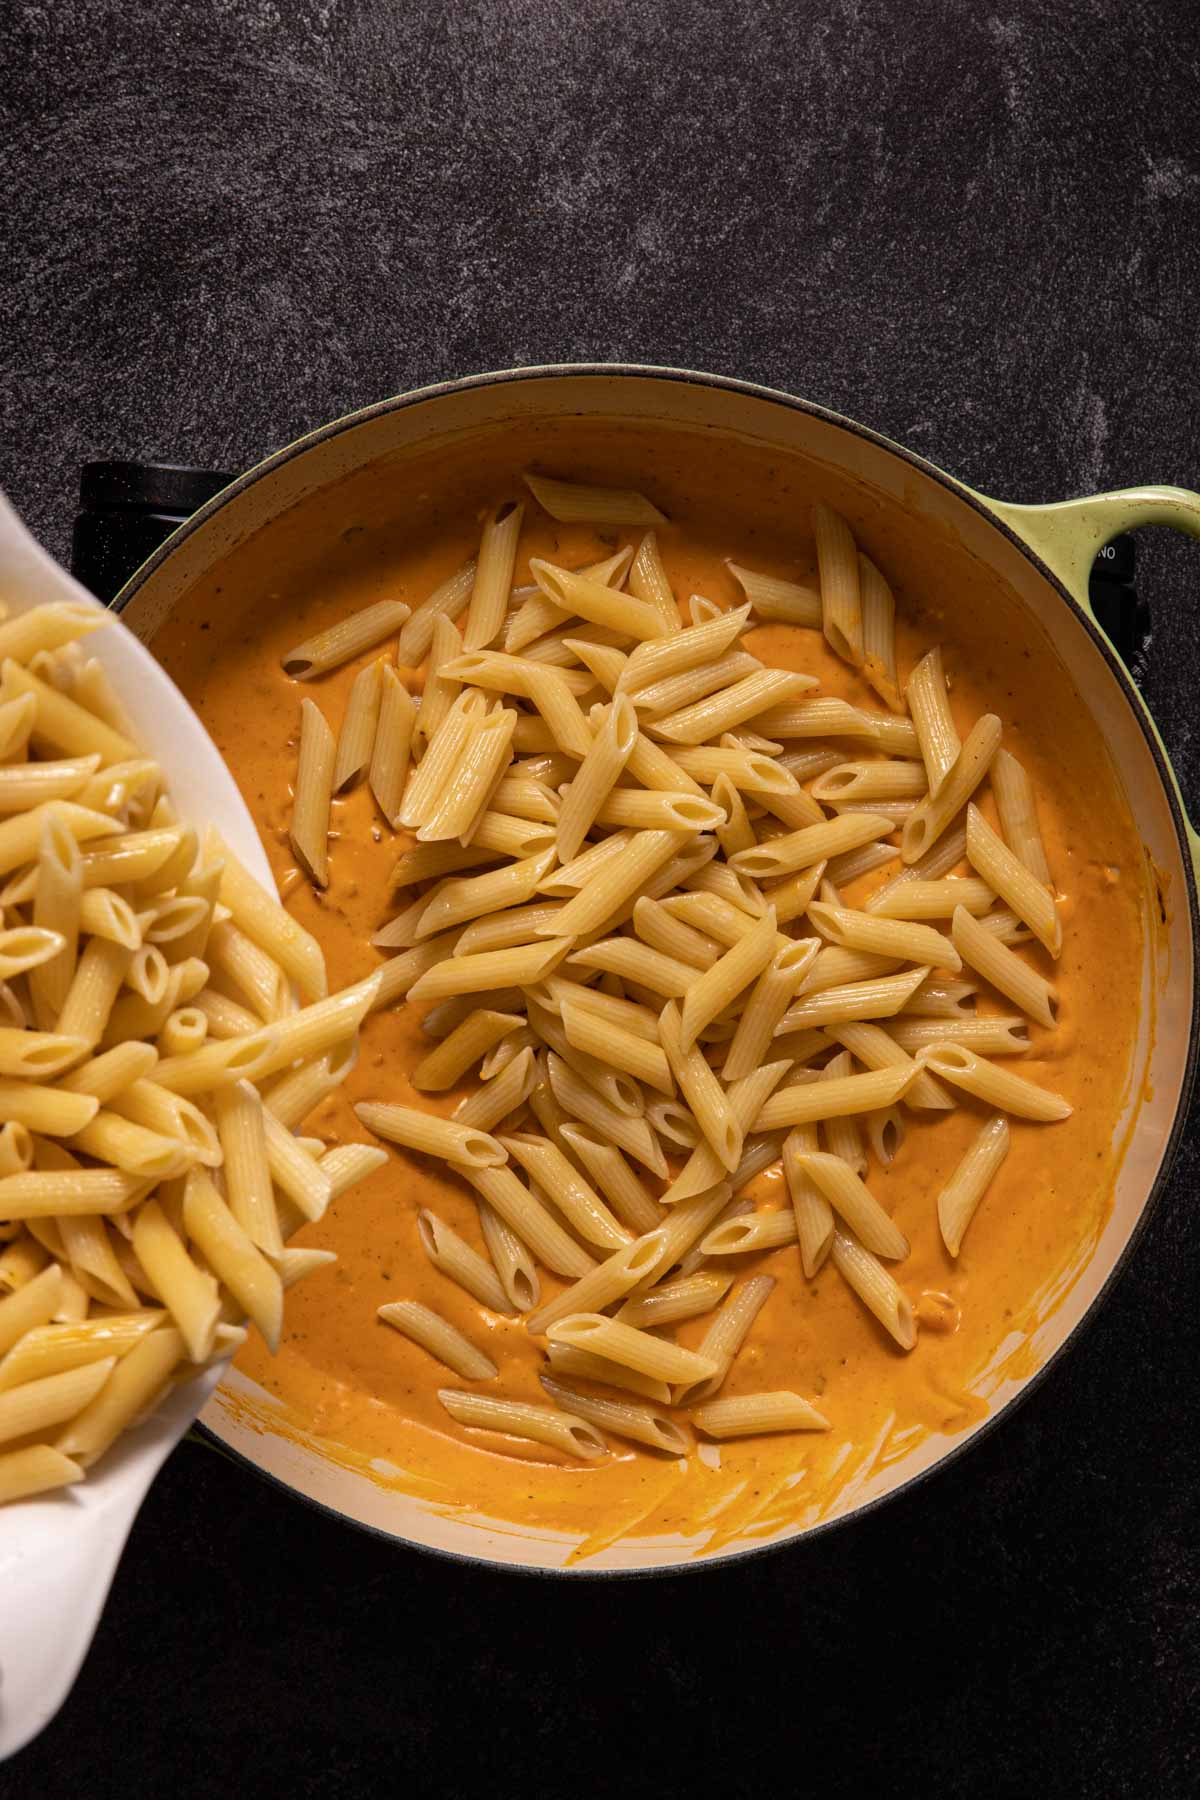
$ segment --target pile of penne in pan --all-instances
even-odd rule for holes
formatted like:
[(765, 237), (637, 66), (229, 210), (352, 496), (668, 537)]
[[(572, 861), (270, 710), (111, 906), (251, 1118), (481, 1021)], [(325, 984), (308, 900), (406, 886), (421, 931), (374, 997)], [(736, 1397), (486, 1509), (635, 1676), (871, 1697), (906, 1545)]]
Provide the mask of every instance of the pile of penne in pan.
[[(807, 1398), (791, 1391), (720, 1396), (737, 1353), (774, 1284), (768, 1275), (732, 1283), (738, 1255), (793, 1244), (810, 1278), (826, 1259), (903, 1350), (916, 1343), (915, 1309), (902, 1284), (908, 1241), (863, 1177), (893, 1158), (910, 1111), (930, 1121), (969, 1094), (991, 1111), (934, 1206), (951, 1256), (1009, 1149), (1009, 1119), (1059, 1121), (1069, 1105), (995, 1060), (1029, 1048), (1028, 1024), (1054, 1025), (1055, 990), (1015, 948), (1034, 939), (1057, 957), (1062, 937), (1029, 780), (988, 713), (960, 741), (937, 648), (898, 682), (892, 592), (835, 512), (813, 508), (821, 592), (731, 565), (746, 602), (731, 611), (694, 596), (685, 626), (656, 542), (661, 516), (643, 496), (527, 477), (535, 501), (556, 520), (646, 529), (638, 544), (576, 571), (531, 557), (532, 586), (513, 588), (524, 508), (509, 501), (486, 520), (478, 557), (412, 611), (382, 602), (295, 649), (283, 667), (306, 679), (367, 650), (398, 628), (397, 665), (427, 665), (420, 704), (383, 656), (358, 673), (337, 738), (314, 701), (304, 700), (291, 842), (312, 880), (326, 882), (331, 798), (365, 776), (389, 825), (411, 837), (379, 887), (409, 899), (372, 941), (393, 954), (382, 966), (378, 1003), (422, 1002), (432, 1048), (411, 1075), (417, 1089), (443, 1096), (478, 1068), (480, 1081), (448, 1116), (379, 1098), (356, 1109), (375, 1136), (444, 1162), (475, 1191), (484, 1256), (428, 1209), (419, 1224), (427, 1256), (491, 1313), (519, 1314), (545, 1342), (547, 1407), (493, 1393), (494, 1361), (429, 1307), (402, 1300), (380, 1314), (476, 1388), (440, 1393), (453, 1419), (596, 1458), (607, 1449), (601, 1431), (679, 1453), (690, 1440), (667, 1400), (713, 1438), (828, 1424)], [(874, 688), (886, 711), (816, 694), (813, 676), (764, 666), (742, 637), (767, 620), (817, 633)], [(757, 1212), (745, 1191), (757, 1174), (782, 1163), (791, 1207)], [(662, 1329), (709, 1312), (712, 1324), (694, 1350)], [(975, 1015), (980, 979), (1014, 1010)], [(843, 888), (887, 869), (864, 899), (844, 905)], [(1001, 829), (994, 829), (974, 802), (989, 782)], [(539, 1269), (570, 1284), (543, 1301)]]
[(322, 950), (216, 836), (176, 817), (154, 757), (137, 744), (99, 661), (87, 657), (82, 643), (105, 619), (98, 606), (62, 602), (0, 620), (0, 1501), (22, 1499), (76, 1482), (124, 1430), (152, 1412), (171, 1383), (235, 1352), (251, 1319), (273, 1347), (281, 1333), (283, 1290), (330, 1254), (285, 1246), (294, 1230), (385, 1157), (367, 1144), (335, 1147), (294, 1135), (294, 1128), (342, 1079), (353, 1060), (358, 1026), (377, 996), (378, 976), (329, 996)]

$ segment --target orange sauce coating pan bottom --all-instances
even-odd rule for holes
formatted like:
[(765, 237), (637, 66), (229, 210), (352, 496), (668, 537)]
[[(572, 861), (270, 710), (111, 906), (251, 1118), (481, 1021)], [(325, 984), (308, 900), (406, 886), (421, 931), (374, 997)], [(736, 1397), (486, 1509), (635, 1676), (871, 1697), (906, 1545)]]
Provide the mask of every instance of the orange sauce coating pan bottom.
[[(918, 528), (832, 494), (897, 592), (900, 677), (933, 643), (942, 642), (960, 734), (985, 710), (1001, 715), (1005, 741), (1034, 778), (1049, 861), (1061, 896), (1066, 941), (1060, 963), (1035, 959), (1061, 990), (1060, 1023), (1011, 1067), (1068, 1097), (1076, 1112), (1050, 1128), (1013, 1121), (1011, 1154), (971, 1225), (957, 1263), (943, 1250), (934, 1199), (984, 1116), (970, 1101), (931, 1124), (909, 1112), (907, 1138), (890, 1171), (873, 1166), (868, 1181), (913, 1244), (896, 1273), (926, 1322), (911, 1356), (898, 1351), (829, 1265), (806, 1283), (795, 1246), (736, 1262), (735, 1275), (769, 1272), (777, 1283), (726, 1383), (725, 1394), (786, 1387), (817, 1400), (831, 1432), (744, 1440), (678, 1464), (619, 1443), (601, 1464), (568, 1464), (547, 1450), (460, 1432), (440, 1409), (435, 1390), (460, 1381), (375, 1316), (380, 1303), (410, 1297), (430, 1304), (489, 1351), (501, 1373), (485, 1390), (545, 1403), (536, 1377), (544, 1357), (519, 1320), (494, 1318), (428, 1264), (417, 1240), (417, 1209), (430, 1205), (472, 1244), (481, 1244), (471, 1195), (437, 1165), (402, 1150), (295, 1240), (335, 1250), (339, 1261), (288, 1292), (285, 1340), (273, 1360), (254, 1337), (238, 1365), (284, 1405), (284, 1419), (353, 1459), (380, 1459), (397, 1469), (396, 1484), (474, 1513), (567, 1534), (592, 1551), (624, 1532), (697, 1531), (722, 1513), (718, 1539), (820, 1516), (857, 1470), (930, 1432), (962, 1430), (987, 1411), (970, 1389), (1003, 1344), (1017, 1351), (1086, 1255), (1108, 1211), (1117, 1155), (1115, 1133), (1130, 1075), (1146, 886), (1143, 855), (1103, 747), (1063, 669), (1015, 613), (996, 631), (993, 601), (963, 559), (915, 592), (910, 571), (931, 558)], [(314, 697), (336, 732), (353, 676), (368, 656), (302, 688), (281, 672), (281, 654), (346, 613), (386, 597), (417, 603), (476, 550), (482, 509), (504, 495), (521, 496), (521, 468), (645, 488), (672, 519), (658, 538), (677, 597), (699, 592), (727, 605), (742, 599), (722, 559), (802, 580), (814, 578), (806, 510), (815, 493), (804, 472), (749, 446), (727, 453), (681, 434), (574, 424), (531, 426), (420, 461), (375, 464), (264, 529), (185, 597), (153, 647), (202, 717), (238, 779), (290, 908), (323, 942), (334, 987), (365, 975), (380, 959), (367, 940), (411, 895), (391, 896), (386, 875), (403, 843), (381, 824), (364, 786), (334, 806), (330, 889), (319, 896), (298, 878), (286, 841), (301, 694)], [(432, 1041), (420, 1031), (421, 1006), (403, 1006), (368, 1021), (359, 1062), (342, 1093), (319, 1108), (307, 1127), (333, 1142), (365, 1138), (350, 1103), (380, 1097), (448, 1112), (475, 1080), (444, 1096), (419, 1096), (407, 1078)], [(878, 709), (878, 700), (810, 631), (770, 625), (746, 640), (763, 661), (817, 673), (822, 689)], [(580, 565), (641, 534), (557, 525), (529, 503), (515, 578), (525, 583), (530, 554)], [(788, 1203), (778, 1168), (758, 1178), (753, 1197), (766, 1207)], [(953, 1330), (931, 1328), (943, 1304), (920, 1296), (948, 1296)], [(680, 1325), (679, 1342), (694, 1346), (710, 1320)], [(891, 871), (884, 869), (849, 891), (852, 903)], [(543, 1297), (561, 1285), (543, 1271)]]

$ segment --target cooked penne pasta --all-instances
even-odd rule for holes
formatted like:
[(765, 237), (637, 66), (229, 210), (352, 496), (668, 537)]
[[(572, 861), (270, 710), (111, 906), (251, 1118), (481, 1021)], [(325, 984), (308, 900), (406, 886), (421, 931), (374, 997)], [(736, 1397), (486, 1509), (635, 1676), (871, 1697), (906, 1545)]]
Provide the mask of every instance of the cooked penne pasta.
[(381, 706), (383, 659), (377, 659), (359, 672), (351, 688), (338, 738), (332, 786), (333, 795), (340, 795), (361, 780), (370, 765)]
[(514, 1231), (486, 1200), (477, 1197), (477, 1213), (486, 1248), (507, 1295), (517, 1312), (527, 1313), (536, 1307), (540, 1298), (540, 1282), (532, 1255)]
[(0, 1455), (0, 1503), (27, 1499), (66, 1486), (83, 1479), (85, 1471), (79, 1464), (49, 1444), (37, 1444)]
[(632, 1231), (644, 1234), (654, 1231), (662, 1219), (662, 1212), (618, 1148), (593, 1127), (569, 1120), (561, 1125), (561, 1137), (568, 1153), (573, 1155), (591, 1177), (618, 1221)]
[(439, 1399), (452, 1418), (465, 1425), (541, 1443), (582, 1460), (594, 1460), (606, 1454), (607, 1447), (597, 1431), (581, 1417), (565, 1412), (501, 1398), (439, 1390)]
[(929, 968), (943, 968), (957, 974), (962, 968), (961, 956), (949, 938), (929, 925), (892, 919), (814, 900), (808, 908), (808, 918), (827, 941), (840, 948), (860, 950), (901, 961), (924, 963)]
[(806, 1028), (893, 1016), (899, 1012), (928, 974), (928, 966), (896, 974), (843, 984), (803, 994), (788, 1008), (776, 1029), (776, 1038)]
[(1044, 1122), (1060, 1121), (1071, 1115), (1073, 1108), (1064, 1098), (989, 1062), (980, 1054), (951, 1039), (917, 1051), (916, 1061), (988, 1105), (1013, 1116)]
[(937, 793), (922, 801), (904, 825), (901, 834), (901, 853), (905, 864), (912, 865), (925, 855), (972, 796), (987, 772), (1000, 742), (1001, 722), (995, 714), (986, 714), (977, 721)]
[(765, 1101), (754, 1123), (757, 1131), (771, 1131), (836, 1117), (867, 1112), (895, 1103), (903, 1098), (915, 1077), (911, 1068), (877, 1070), (827, 1081), (817, 1081), (779, 1089)]
[(862, 604), (861, 600), (858, 550), (849, 527), (842, 516), (823, 504), (812, 508), (812, 522), (819, 568), (823, 633), (830, 646), (839, 657), (857, 667), (864, 661)]
[(804, 1158), (820, 1148), (816, 1124), (799, 1124), (790, 1131), (782, 1146), (782, 1160), (785, 1177), (792, 1204), (804, 1275), (811, 1280), (823, 1264), (832, 1246), (834, 1225), (832, 1209), (823, 1192), (804, 1165)]
[(875, 1255), (895, 1260), (904, 1258), (909, 1252), (908, 1241), (853, 1169), (839, 1157), (825, 1152), (805, 1151), (795, 1158), (798, 1171), (812, 1178), (836, 1213), (864, 1246)]
[(397, 648), (397, 662), (404, 667), (414, 668), (424, 660), (429, 650), (435, 623), (440, 616), (455, 621), (467, 607), (475, 579), (476, 564), (473, 559), (458, 569), (412, 610), (411, 615), (401, 625)]
[(188, 1236), (204, 1256), (208, 1264), (248, 1317), (257, 1325), (271, 1351), (277, 1349), (283, 1314), (283, 1284), (280, 1276), (227, 1206), (206, 1171), (194, 1167), (187, 1176), (183, 1206), (183, 1223)]
[(797, 1241), (798, 1227), (794, 1212), (788, 1210), (754, 1214), (732, 1218), (718, 1225), (701, 1240), (700, 1249), (705, 1256), (721, 1256), (771, 1250)]
[(910, 674), (906, 689), (906, 698), (926, 771), (930, 796), (936, 797), (961, 751), (961, 744), (950, 709), (941, 649), (936, 646), (920, 660)]
[(1052, 1029), (1056, 1022), (1057, 994), (1055, 988), (1002, 942), (993, 936), (964, 909), (958, 908), (953, 916), (952, 935), (962, 960), (1039, 1024)]
[(298, 680), (311, 679), (341, 665), (400, 629), (410, 616), (409, 606), (397, 601), (381, 601), (341, 620), (298, 645), (281, 658), (284, 671)]
[(249, 1238), (264, 1253), (279, 1255), (283, 1247), (267, 1148), (262, 1099), (248, 1082), (240, 1081), (217, 1090), (213, 1096), (213, 1106), (222, 1155), (225, 1190), (230, 1213)]
[(423, 1248), (433, 1266), (461, 1286), (491, 1312), (503, 1315), (513, 1312), (513, 1306), (495, 1270), (446, 1223), (429, 1209), (422, 1209), (418, 1215), (418, 1234)]
[(138, 1210), (133, 1224), (132, 1251), (164, 1305), (168, 1308), (183, 1339), (188, 1357), (194, 1363), (203, 1361), (210, 1355), (220, 1312), (220, 1296), (217, 1281), (194, 1262), (157, 1200), (147, 1200)]
[(737, 1122), (725, 1091), (695, 1043), (685, 1047), (679, 1007), (669, 1000), (660, 1017), (660, 1037), (675, 1078), (697, 1121), (706, 1140), (726, 1171), (736, 1168), (742, 1152), (744, 1130)]
[(813, 784), (811, 791), (816, 800), (832, 805), (924, 799), (927, 791), (927, 781), (922, 765), (911, 761), (886, 759), (874, 762), (854, 761), (840, 763), (822, 773)]
[(1000, 817), (1002, 832), (1008, 846), (1039, 882), (1048, 887), (1053, 885), (1038, 820), (1033, 785), (1019, 761), (1007, 750), (999, 749), (993, 761), (989, 776)]
[(111, 1357), (27, 1382), (0, 1393), (0, 1443), (7, 1443), (63, 1424), (87, 1407), (104, 1385), (116, 1364), (116, 1357)]
[(540, 506), (554, 519), (565, 522), (628, 525), (667, 523), (664, 515), (640, 493), (554, 480), (526, 472), (524, 479)]
[(615, 1315), (619, 1322), (639, 1328), (658, 1328), (709, 1312), (718, 1305), (732, 1284), (732, 1277), (718, 1271), (701, 1269), (693, 1273), (678, 1276), (658, 1287), (626, 1300)]
[(459, 1171), (494, 1209), (517, 1236), (544, 1265), (556, 1274), (578, 1278), (594, 1266), (594, 1258), (569, 1235), (530, 1189), (526, 1188), (509, 1165), (483, 1168), (459, 1164)]
[(881, 897), (871, 895), (865, 909), (882, 918), (922, 921), (952, 917), (960, 905), (973, 918), (986, 913), (995, 901), (995, 894), (985, 882), (974, 878), (955, 877), (947, 879), (903, 882)]
[(138, 1341), (118, 1362), (91, 1402), (73, 1416), (56, 1439), (56, 1449), (89, 1467), (125, 1429), (138, 1421), (153, 1402), (184, 1353), (184, 1341), (179, 1331), (169, 1326), (156, 1329)]
[(907, 1351), (915, 1347), (917, 1326), (911, 1302), (890, 1273), (876, 1257), (851, 1236), (835, 1228), (830, 1256), (844, 1279), (900, 1347)]
[(529, 945), (463, 956), (451, 956), (433, 963), (408, 989), (409, 999), (437, 999), (453, 995), (482, 992), (502, 986), (527, 986), (542, 980), (555, 969), (567, 953), (573, 937), (565, 932)]
[(738, 998), (769, 966), (777, 955), (778, 933), (774, 910), (769, 908), (752, 929), (707, 969), (695, 977), (688, 988), (679, 1012), (679, 1035), (681, 1051), (691, 1051), (701, 1030)]
[(452, 1325), (428, 1307), (414, 1301), (401, 1301), (383, 1305), (377, 1309), (377, 1316), (419, 1345), (438, 1361), (465, 1379), (482, 1380), (494, 1379), (499, 1372), (495, 1363)]
[(659, 550), (656, 530), (650, 529), (643, 538), (629, 568), (628, 584), (633, 596), (657, 609), (666, 624), (668, 635), (677, 633), (680, 625), (679, 610)]
[(461, 1101), (455, 1110), (454, 1123), (490, 1132), (518, 1111), (528, 1098), (539, 1077), (532, 1047), (527, 1046), (484, 1081), (481, 1087)]
[(694, 1425), (709, 1437), (724, 1439), (782, 1431), (830, 1429), (829, 1421), (809, 1402), (791, 1391), (773, 1391), (745, 1395), (709, 1402), (695, 1409), (691, 1415)]
[(368, 770), (369, 785), (379, 810), (394, 828), (400, 811), (409, 769), (411, 748), (416, 719), (416, 709), (411, 696), (395, 669), (385, 663), (381, 668), (378, 714)]
[(361, 1102), (355, 1106), (356, 1116), (379, 1137), (425, 1154), (442, 1158), (461, 1167), (480, 1168), (497, 1166), (505, 1162), (505, 1152), (501, 1145), (484, 1131), (411, 1108), (391, 1103)]
[(526, 1133), (513, 1133), (500, 1140), (503, 1148), (521, 1166), (577, 1233), (590, 1244), (605, 1248), (624, 1248), (630, 1241), (629, 1233), (618, 1221), (561, 1149), (549, 1138)]
[(550, 1325), (546, 1334), (553, 1342), (588, 1351), (655, 1379), (689, 1384), (703, 1381), (714, 1375), (719, 1365), (715, 1358), (703, 1352), (695, 1352), (595, 1312), (586, 1312), (566, 1315)]
[(984, 1194), (1007, 1156), (1010, 1138), (1010, 1129), (1006, 1118), (997, 1114), (984, 1124), (939, 1195), (937, 1209), (941, 1236), (951, 1256), (957, 1258), (965, 1232)]
[(659, 607), (630, 595), (615, 592), (603, 584), (580, 573), (571, 573), (537, 557), (530, 559), (530, 571), (541, 590), (568, 615), (575, 614), (594, 623), (611, 627), (639, 641), (664, 637), (672, 628)]
[(944, 1087), (925, 1071), (917, 1070), (907, 1052), (887, 1030), (869, 1022), (846, 1022), (826, 1027), (827, 1035), (869, 1070), (906, 1069), (914, 1076), (904, 1096), (906, 1104), (914, 1108), (932, 1110), (949, 1110), (956, 1104)]
[(481, 1008), (470, 1013), (413, 1071), (413, 1086), (423, 1091), (441, 1091), (454, 1086), (468, 1070), (506, 1037), (522, 1025), (522, 1015)]
[(321, 888), (328, 884), (328, 837), (335, 758), (335, 740), (320, 710), (311, 700), (305, 699), (301, 705), (299, 751), (289, 837), (293, 852), (307, 877)]
[(581, 1394), (542, 1373), (539, 1381), (556, 1405), (596, 1426), (678, 1457), (687, 1455), (691, 1445), (687, 1434), (669, 1415), (631, 1402), (610, 1400)]
[(548, 1362), (555, 1373), (602, 1383), (612, 1387), (637, 1394), (652, 1401), (666, 1404), (670, 1402), (670, 1390), (666, 1382), (656, 1381), (589, 1352), (574, 1349), (562, 1344), (550, 1343), (546, 1346)]
[(688, 1404), (707, 1399), (720, 1389), (757, 1316), (776, 1285), (774, 1277), (756, 1276), (739, 1284), (727, 1298), (701, 1341), (698, 1355), (712, 1364), (707, 1375), (691, 1379), (685, 1378), (674, 1394), (675, 1404)]
[(623, 1245), (604, 1261), (589, 1271), (555, 1298), (530, 1315), (525, 1322), (530, 1333), (546, 1333), (552, 1325), (571, 1314), (595, 1313), (621, 1299), (653, 1273), (665, 1250), (665, 1241), (660, 1232), (650, 1234)]
[(781, 837), (759, 843), (754, 849), (739, 852), (730, 860), (733, 871), (756, 879), (780, 877), (810, 866), (814, 863), (873, 842), (891, 832), (892, 822), (882, 815), (866, 814), (844, 814), (823, 824), (807, 826)]
[(898, 681), (895, 650), (895, 603), (891, 590), (881, 573), (870, 560), (860, 552), (858, 558), (863, 648), (862, 674), (893, 712), (904, 713), (905, 707)]
[(570, 1046), (614, 1068), (625, 1072), (668, 1096), (673, 1096), (675, 1088), (669, 1062), (661, 1046), (623, 1028), (588, 1007), (564, 1002), (562, 1012), (564, 1031)]
[(1040, 883), (1028, 868), (988, 824), (975, 806), (968, 807), (966, 835), (968, 859), (978, 875), (1005, 901), (1020, 920), (1028, 926), (1053, 957), (1060, 956), (1062, 945), (1062, 925), (1052, 893)]
[(517, 544), (524, 508), (508, 500), (495, 508), (485, 520), (463, 638), (464, 648), (469, 651), (482, 648), (492, 643), (502, 628), (511, 590)]
[(486, 914), (521, 905), (534, 895), (554, 859), (554, 853), (549, 851), (480, 875), (451, 880), (440, 885), (421, 910), (416, 937), (423, 938)]
[(726, 566), (743, 591), (757, 618), (819, 630), (822, 625), (822, 607), (820, 594), (809, 587), (779, 577), (753, 572), (726, 558)]

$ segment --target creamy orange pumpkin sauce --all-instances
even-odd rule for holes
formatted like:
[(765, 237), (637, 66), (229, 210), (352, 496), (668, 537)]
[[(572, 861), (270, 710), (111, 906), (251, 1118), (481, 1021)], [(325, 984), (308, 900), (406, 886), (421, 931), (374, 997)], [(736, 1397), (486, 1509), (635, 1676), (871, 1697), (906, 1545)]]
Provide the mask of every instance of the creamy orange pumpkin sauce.
[[(913, 1244), (896, 1274), (917, 1306), (921, 1334), (911, 1355), (899, 1351), (830, 1265), (806, 1282), (795, 1246), (735, 1262), (737, 1275), (767, 1271), (778, 1283), (726, 1381), (725, 1394), (786, 1387), (814, 1399), (833, 1424), (829, 1434), (779, 1435), (710, 1446), (681, 1464), (611, 1439), (612, 1455), (591, 1465), (451, 1425), (435, 1390), (464, 1384), (375, 1315), (380, 1303), (408, 1297), (428, 1303), (489, 1351), (501, 1374), (483, 1389), (541, 1403), (542, 1348), (519, 1320), (491, 1316), (427, 1262), (417, 1239), (417, 1209), (429, 1205), (481, 1248), (472, 1195), (438, 1165), (393, 1147), (386, 1167), (340, 1199), (297, 1241), (334, 1249), (339, 1261), (288, 1292), (285, 1341), (273, 1360), (254, 1337), (238, 1365), (283, 1405), (275, 1426), (316, 1435), (328, 1452), (449, 1509), (566, 1534), (585, 1556), (624, 1534), (694, 1533), (699, 1549), (821, 1518), (855, 1484), (929, 1432), (957, 1432), (986, 1413), (984, 1370), (1021, 1355), (1035, 1325), (1061, 1298), (1105, 1220), (1120, 1148), (1115, 1136), (1131, 1072), (1147, 887), (1143, 854), (1104, 748), (1059, 661), (989, 572), (958, 548), (832, 477), (759, 448), (663, 429), (539, 421), (413, 459), (382, 462), (311, 498), (243, 545), (186, 597), (153, 645), (225, 754), (259, 827), (287, 905), (323, 942), (334, 986), (360, 978), (381, 960), (367, 940), (412, 895), (391, 895), (386, 876), (408, 839), (383, 827), (364, 786), (334, 806), (330, 889), (322, 896), (301, 880), (286, 843), (301, 694), (315, 698), (336, 731), (353, 677), (367, 657), (302, 688), (280, 670), (281, 653), (346, 613), (386, 597), (416, 604), (476, 550), (483, 509), (505, 495), (525, 499), (520, 470), (644, 489), (670, 517), (659, 542), (677, 596), (741, 601), (722, 559), (805, 581), (815, 577), (807, 507), (817, 498), (838, 506), (897, 592), (900, 675), (933, 643), (943, 644), (960, 734), (985, 710), (999, 713), (1008, 745), (1032, 774), (1066, 930), (1061, 962), (1034, 959), (1061, 991), (1060, 1022), (1011, 1067), (1068, 1097), (1076, 1111), (1064, 1124), (1013, 1123), (1011, 1152), (952, 1262), (939, 1239), (934, 1199), (984, 1116), (968, 1098), (950, 1115), (908, 1114), (906, 1140), (889, 1171), (873, 1166), (868, 1182)], [(350, 1104), (369, 1096), (449, 1111), (474, 1083), (432, 1098), (412, 1090), (408, 1075), (424, 1049), (420, 1005), (403, 1005), (367, 1021), (360, 1059), (342, 1094), (322, 1105), (307, 1127), (332, 1142), (366, 1138)], [(876, 708), (877, 698), (808, 631), (771, 625), (746, 639), (763, 661), (818, 674), (823, 690)], [(531, 554), (578, 566), (641, 534), (557, 525), (529, 502), (515, 579), (524, 583)], [(778, 1166), (751, 1190), (764, 1208), (789, 1204)], [(679, 1326), (678, 1341), (694, 1347), (711, 1320), (702, 1317)], [(882, 878), (878, 872), (848, 891), (851, 905)], [(544, 1298), (562, 1285), (543, 1271)]]

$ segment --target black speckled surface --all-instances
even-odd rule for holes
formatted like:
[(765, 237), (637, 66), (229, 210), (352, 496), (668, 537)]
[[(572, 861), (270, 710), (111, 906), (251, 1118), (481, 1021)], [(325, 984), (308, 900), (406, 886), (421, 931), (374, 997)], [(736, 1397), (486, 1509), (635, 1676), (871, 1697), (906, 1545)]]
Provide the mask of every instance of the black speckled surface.
[[(1149, 479), (1199, 486), (1200, 32), (1189, 0), (644, 1), (459, 0), (451, 7), (392, 0), (11, 1), (1, 13), (0, 480), (46, 544), (66, 554), (77, 463), (100, 454), (239, 466), (329, 417), (419, 382), (526, 362), (600, 358), (688, 364), (806, 393), (900, 439), (987, 491), (1029, 501)], [(699, 1579), (589, 1588), (517, 1582), (387, 1550), (278, 1497), (205, 1449), (181, 1447), (146, 1502), (78, 1688), (55, 1724), (0, 1776), (4, 1795), (246, 1794), (269, 1782), (294, 1795), (759, 1792), (814, 1783), (830, 1794), (1187, 1794), (1200, 1762), (1195, 1428), (1200, 1158), (1194, 1131), (1136, 1258), (1094, 1329), (1013, 1420), (949, 1471), (854, 1529), (784, 1555)], [(1200, 548), (1148, 535), (1139, 574), (1155, 613), (1145, 686), (1194, 809), (1200, 809), (1196, 617)]]

